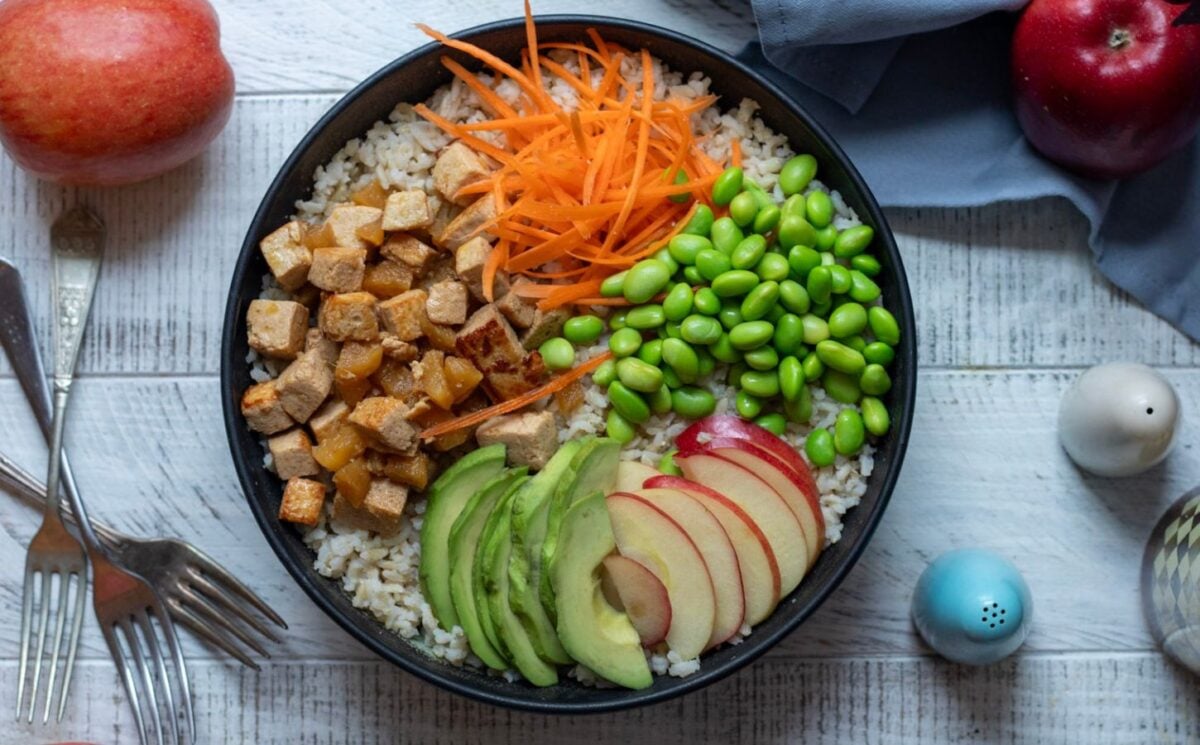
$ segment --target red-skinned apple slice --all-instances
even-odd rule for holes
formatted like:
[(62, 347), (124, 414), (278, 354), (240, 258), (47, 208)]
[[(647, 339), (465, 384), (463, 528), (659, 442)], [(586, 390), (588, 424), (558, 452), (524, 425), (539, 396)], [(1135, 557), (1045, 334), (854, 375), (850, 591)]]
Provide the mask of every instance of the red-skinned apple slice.
[(628, 494), (614, 493), (605, 498), (619, 553), (649, 569), (666, 587), (671, 607), (671, 621), (666, 637), (667, 645), (684, 659), (694, 659), (705, 649), (712, 635), (716, 610), (716, 601), (712, 581), (702, 555), (684, 529), (667, 515), (644, 500)]
[(700, 502), (720, 521), (734, 547), (742, 574), (746, 609), (746, 623), (753, 626), (766, 619), (779, 603), (781, 583), (778, 563), (766, 535), (743, 509), (727, 497), (702, 485), (677, 476), (661, 475), (647, 480), (646, 489), (672, 489), (688, 495)]
[(720, 437), (727, 437), (746, 440), (768, 451), (793, 469), (804, 485), (805, 491), (815, 496), (819, 495), (808, 464), (789, 444), (769, 431), (753, 423), (731, 415), (713, 415), (695, 422), (682, 432), (677, 439), (676, 446), (681, 452), (699, 449), (713, 439)]
[(618, 462), (616, 484), (613, 492), (634, 492), (642, 487), (646, 480), (660, 474), (657, 469), (637, 461), (623, 461)]
[(809, 566), (807, 544), (802, 526), (784, 499), (766, 482), (750, 471), (735, 463), (708, 453), (701, 452), (685, 456), (675, 455), (675, 461), (687, 478), (710, 488), (726, 496), (744, 509), (767, 536), (779, 565), (781, 580), (781, 594), (785, 596), (798, 586)]
[(624, 610), (637, 631), (643, 646), (649, 647), (664, 641), (670, 625), (672, 613), (668, 594), (665, 586), (650, 570), (632, 559), (614, 553), (603, 560), (602, 586), (611, 604)]
[(710, 648), (722, 643), (737, 633), (745, 619), (745, 599), (742, 574), (736, 552), (729, 537), (721, 523), (701, 502), (682, 492), (668, 489), (640, 489), (632, 494), (646, 501), (666, 514), (685, 530), (704, 558), (713, 585), (716, 603), (713, 633), (708, 644)]

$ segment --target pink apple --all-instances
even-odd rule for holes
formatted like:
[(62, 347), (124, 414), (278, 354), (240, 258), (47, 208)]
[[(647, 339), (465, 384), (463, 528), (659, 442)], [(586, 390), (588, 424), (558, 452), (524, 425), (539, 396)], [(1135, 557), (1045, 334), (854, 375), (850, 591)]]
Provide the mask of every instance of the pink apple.
[(718, 437), (727, 437), (746, 440), (766, 450), (790, 466), (805, 485), (805, 490), (814, 495), (819, 494), (807, 463), (788, 443), (764, 428), (735, 416), (729, 415), (713, 415), (695, 422), (681, 433), (676, 444), (680, 451), (687, 449), (695, 449)]
[(650, 647), (665, 640), (671, 621), (671, 607), (666, 587), (651, 571), (632, 559), (616, 554), (604, 558), (601, 576), (602, 587), (611, 604), (624, 610), (637, 632), (643, 646)]

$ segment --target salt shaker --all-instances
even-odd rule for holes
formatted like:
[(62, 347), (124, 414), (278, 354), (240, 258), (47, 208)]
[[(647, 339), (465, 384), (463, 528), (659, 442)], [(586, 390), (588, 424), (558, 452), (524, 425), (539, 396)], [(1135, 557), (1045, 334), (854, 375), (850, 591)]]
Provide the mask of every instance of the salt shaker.
[(1144, 613), (1152, 634), (1167, 656), (1196, 674), (1200, 674), (1200, 488), (1183, 495), (1164, 515), (1151, 533), (1143, 559), (1141, 587)]

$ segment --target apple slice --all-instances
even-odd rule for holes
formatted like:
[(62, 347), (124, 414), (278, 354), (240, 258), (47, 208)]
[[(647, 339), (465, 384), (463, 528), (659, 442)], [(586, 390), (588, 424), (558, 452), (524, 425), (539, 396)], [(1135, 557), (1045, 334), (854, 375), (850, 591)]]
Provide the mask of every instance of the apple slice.
[(617, 547), (621, 555), (634, 560), (654, 573), (666, 587), (671, 607), (671, 622), (665, 638), (668, 646), (686, 660), (695, 658), (706, 648), (713, 632), (716, 609), (716, 600), (712, 581), (701, 553), (681, 526), (661, 511), (642, 499), (622, 492), (607, 496), (607, 504)]
[(724, 495), (737, 504), (748, 514), (766, 535), (778, 562), (781, 576), (781, 595), (785, 596), (798, 586), (808, 568), (808, 550), (802, 526), (783, 498), (763, 480), (750, 471), (737, 464), (714, 455), (701, 452), (686, 456), (675, 455), (675, 461), (688, 479), (706, 486)]
[(658, 470), (652, 467), (636, 461), (619, 461), (617, 469), (616, 485), (613, 491), (632, 492), (642, 488), (645, 480), (661, 474)]
[(666, 514), (685, 530), (702, 555), (712, 581), (716, 603), (713, 633), (708, 644), (710, 648), (722, 643), (737, 633), (745, 619), (745, 600), (742, 575), (736, 552), (728, 535), (719, 520), (700, 502), (683, 492), (667, 489), (642, 489), (633, 493)]
[(816, 497), (819, 495), (808, 464), (792, 446), (769, 431), (753, 423), (731, 415), (713, 415), (695, 422), (682, 432), (677, 439), (676, 446), (681, 452), (698, 449), (716, 437), (725, 437), (746, 440), (768, 451), (793, 469), (804, 484), (805, 491)]
[(643, 647), (650, 647), (661, 642), (666, 638), (672, 615), (669, 597), (665, 586), (650, 570), (632, 559), (613, 553), (604, 559), (601, 579), (603, 591), (611, 604), (625, 611), (637, 631)]
[(766, 619), (779, 602), (781, 584), (779, 567), (772, 549), (764, 533), (743, 509), (724, 495), (681, 477), (660, 475), (646, 481), (647, 490), (674, 490), (696, 499), (721, 523), (736, 553), (742, 578), (745, 607), (745, 622), (753, 626)]

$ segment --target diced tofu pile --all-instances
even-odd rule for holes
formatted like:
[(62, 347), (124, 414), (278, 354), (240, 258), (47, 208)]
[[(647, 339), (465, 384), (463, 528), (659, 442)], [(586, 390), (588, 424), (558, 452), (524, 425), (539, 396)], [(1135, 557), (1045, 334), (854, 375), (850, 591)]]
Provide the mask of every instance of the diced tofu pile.
[[(522, 394), (546, 382), (546, 371), (536, 347), (561, 331), (566, 312), (539, 312), (533, 302), (510, 292), (509, 278), (500, 271), (493, 287), (494, 302), (486, 303), (482, 275), (493, 245), (485, 225), (497, 212), (491, 194), (475, 199), (458, 195), (460, 189), (487, 177), (492, 166), (464, 144), (453, 143), (442, 151), (432, 172), (437, 197), (422, 190), (383, 190), (375, 183), (332, 209), (324, 223), (290, 222), (260, 241), (269, 270), (293, 300), (253, 300), (246, 314), (248, 344), (262, 357), (286, 364), (278, 377), (254, 384), (242, 393), (241, 409), (249, 428), (264, 435), (275, 472), (286, 482), (279, 510), (280, 520), (316, 526), (329, 504), (333, 520), (345, 526), (387, 534), (399, 530), (410, 489), (423, 490), (437, 475), (438, 466), (478, 443), (505, 443), (513, 463), (541, 468), (557, 446), (557, 421), (551, 411), (532, 411), (494, 418), (479, 426), (422, 442), (418, 433), (431, 426)], [(449, 214), (437, 204), (454, 205)]]

